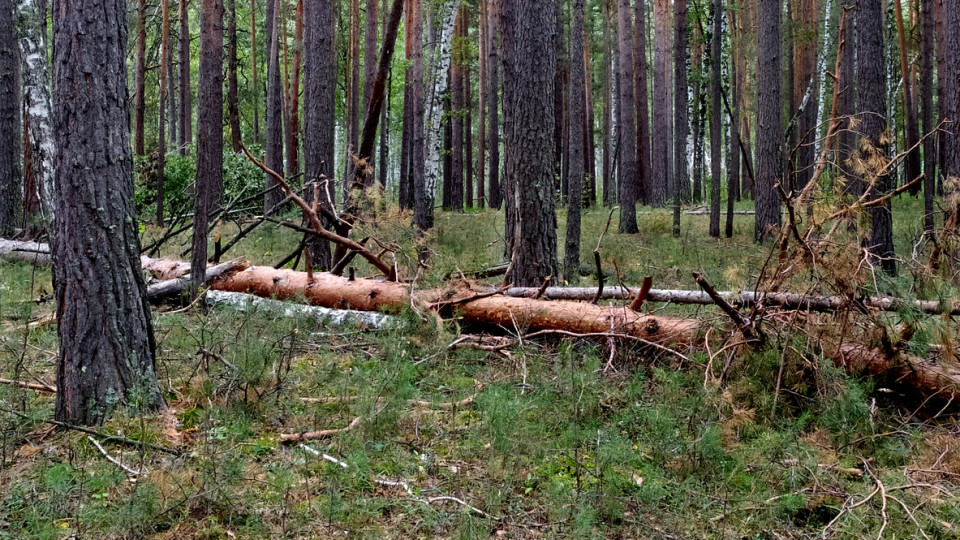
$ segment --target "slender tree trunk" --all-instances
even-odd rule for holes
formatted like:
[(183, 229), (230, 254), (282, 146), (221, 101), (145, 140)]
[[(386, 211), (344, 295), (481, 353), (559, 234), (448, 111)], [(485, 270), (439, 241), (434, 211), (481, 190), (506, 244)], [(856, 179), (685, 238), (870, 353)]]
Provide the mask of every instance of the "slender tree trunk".
[[(299, 120), (300, 114), (299, 104), (301, 68), (303, 44), (303, 0), (296, 3), (295, 18), (293, 68), (293, 75), (289, 78), (285, 104), (286, 117), (285, 121), (286, 145), (285, 153), (287, 158), (287, 174), (292, 177), (300, 172), (300, 160), (299, 156), (300, 140), (300, 124)], [(286, 34), (284, 40), (284, 47), (286, 50)]]
[(922, 120), (923, 130), (926, 135), (923, 144), (923, 170), (925, 175), (923, 188), (924, 198), (924, 230), (927, 235), (934, 235), (935, 213), (934, 204), (936, 181), (936, 137), (930, 135), (936, 127), (934, 123), (935, 113), (933, 105), (934, 81), (933, 69), (934, 59), (934, 44), (935, 22), (933, 16), (933, 4), (935, 0), (921, 0), (921, 55), (920, 59), (921, 101)]
[[(380, 125), (380, 144), (379, 161), (381, 165), (378, 170), (379, 178), (379, 182), (382, 190), (386, 190), (387, 182), (388, 159), (389, 151), (389, 118), (391, 107), (392, 87), (392, 73), (388, 76), (387, 91), (387, 96), (382, 111)], [(383, 0), (381, 12), (382, 12), (382, 24), (383, 32), (386, 33), (388, 12), (388, 4), (387, 0)]]
[[(304, 22), (304, 159), (306, 178), (318, 185), (319, 204), (329, 210), (333, 209), (337, 187), (334, 180), (335, 172), (335, 98), (337, 73), (335, 45), (333, 2), (319, 2), (307, 0), (304, 4), (303, 18)], [(329, 270), (333, 264), (329, 242), (312, 236), (308, 242), (314, 266), (321, 270)], [(310, 201), (315, 202), (312, 188), (307, 194)], [(323, 225), (331, 226), (324, 217)]]
[(192, 127), (193, 123), (192, 116), (191, 73), (189, 20), (188, 9), (188, 0), (180, 0), (178, 17), (180, 25), (179, 36), (179, 67), (180, 135), (178, 143), (181, 155), (187, 155), (188, 146), (192, 143), (193, 139)]
[(581, 221), (584, 168), (584, 135), (585, 91), (585, 65), (582, 61), (584, 50), (584, 32), (585, 4), (584, 0), (573, 0), (570, 39), (570, 88), (568, 109), (570, 114), (569, 145), (569, 186), (563, 278), (566, 283), (574, 283), (579, 276)]
[[(362, 118), (366, 119), (369, 108), (369, 102), (372, 91), (377, 69), (378, 49), (378, 0), (366, 0), (365, 4), (364, 49), (364, 71), (362, 105)], [(369, 163), (371, 170), (375, 170), (374, 154), (370, 154)], [(366, 177), (370, 186), (376, 177), (371, 174)]]
[(555, 31), (553, 35), (553, 45), (556, 57), (556, 68), (554, 72), (554, 91), (553, 95), (555, 115), (554, 120), (553, 137), (554, 145), (555, 187), (561, 191), (561, 200), (566, 201), (566, 191), (562, 186), (566, 180), (566, 175), (563, 168), (564, 159), (565, 135), (565, 122), (564, 83), (566, 67), (563, 15), (564, 0), (552, 0), (555, 15), (554, 19)]
[(841, 0), (841, 9), (848, 13), (841, 31), (844, 37), (846, 44), (841, 54), (839, 81), (840, 89), (838, 96), (838, 115), (842, 119), (837, 139), (837, 156), (835, 160), (838, 171), (846, 180), (845, 190), (851, 195), (859, 197), (863, 192), (863, 188), (856, 176), (850, 172), (850, 168), (846, 166), (846, 162), (856, 149), (856, 135), (854, 123), (854, 116), (856, 112), (856, 66), (855, 59), (856, 49), (855, 0)]
[[(20, 0), (16, 13), (16, 27), (19, 37), (23, 106), (25, 113), (25, 123), (29, 125), (26, 135), (25, 146), (29, 145), (30, 159), (30, 169), (33, 175), (44, 220), (48, 224), (53, 220), (55, 212), (54, 181), (54, 137), (52, 125), (50, 65), (48, 58), (46, 15), (46, 3), (42, 0)], [(47, 227), (48, 233), (53, 234), (52, 227)]]
[(190, 297), (195, 298), (203, 285), (206, 271), (209, 218), (218, 208), (222, 189), (223, 145), (223, 52), (224, 30), (223, 26), (224, 12), (223, 0), (202, 0), (200, 17), (201, 27), (198, 103), (196, 190), (194, 210), (193, 241), (192, 247)]
[(231, 134), (232, 149), (236, 153), (240, 152), (242, 144), (239, 116), (238, 95), (237, 27), (236, 20), (236, 0), (228, 0), (227, 9), (228, 24), (227, 29), (228, 90), (227, 95), (227, 105)]
[(728, 10), (728, 25), (730, 32), (730, 42), (729, 68), (731, 82), (730, 91), (733, 103), (732, 117), (728, 126), (727, 153), (728, 166), (727, 171), (727, 193), (728, 197), (726, 210), (724, 235), (728, 238), (733, 237), (734, 205), (735, 201), (739, 199), (740, 146), (739, 133), (740, 129), (739, 68), (737, 61), (739, 44), (736, 39), (735, 32), (736, 26), (736, 14), (735, 10)]
[(781, 203), (775, 187), (776, 183), (782, 181), (782, 157), (783, 135), (782, 121), (781, 76), (780, 0), (758, 1), (758, 35), (757, 112), (756, 155), (757, 163), (755, 193), (756, 210), (754, 235), (756, 241), (763, 241), (771, 235), (773, 229), (781, 224)]
[(489, 45), (487, 13), (488, 0), (479, 0), (478, 39), (479, 43), (478, 68), (478, 101), (477, 105), (478, 115), (476, 177), (476, 201), (478, 207), (483, 208), (486, 202), (485, 174), (486, 156), (486, 94), (487, 78), (486, 61)]
[[(463, 111), (464, 157), (464, 175), (465, 181), (464, 192), (466, 206), (472, 208), (474, 204), (474, 197), (473, 186), (474, 182), (472, 122), (472, 114), (473, 106), (471, 92), (471, 84), (469, 54), (465, 46), (461, 44), (460, 60), (462, 65), (461, 74), (464, 100)], [(469, 15), (468, 6), (465, 2), (462, 6), (461, 25), (461, 34), (462, 42), (466, 42), (469, 32)]]
[(422, 0), (409, 0), (413, 6), (410, 14), (412, 38), (411, 47), (413, 57), (411, 63), (411, 77), (408, 79), (413, 103), (411, 141), (410, 166), (413, 179), (414, 223), (421, 232), (433, 227), (433, 209), (435, 184), (429, 185), (426, 178), (425, 163), (426, 146), (423, 59), (423, 31)]
[(137, 8), (137, 28), (136, 55), (134, 75), (135, 79), (134, 102), (134, 150), (137, 155), (145, 155), (144, 129), (145, 119), (145, 87), (146, 65), (146, 0), (139, 0)]
[[(647, 45), (647, 23), (645, 4), (647, 0), (635, 0), (635, 31), (633, 36), (634, 48), (633, 54), (636, 104), (635, 111), (637, 119), (636, 126), (637, 168), (634, 192), (635, 200), (640, 201), (645, 204), (651, 202), (652, 182), (651, 162), (652, 164), (650, 123), (649, 113)], [(625, 80), (621, 73), (621, 84)]]
[(722, 138), (721, 91), (721, 46), (722, 24), (722, 0), (715, 0), (713, 7), (713, 22), (711, 40), (711, 65), (710, 134), (711, 174), (711, 197), (709, 231), (711, 237), (720, 237), (720, 213), (722, 176), (721, 163)]
[(20, 100), (19, 73), (20, 61), (14, 24), (14, 8), (11, 0), (0, 0), (0, 236), (9, 237), (13, 234), (19, 207), (22, 201), (21, 194), (23, 179), (20, 168)]
[(354, 176), (353, 154), (357, 152), (361, 109), (360, 102), (360, 29), (359, 0), (350, 0), (350, 24), (348, 70), (349, 75), (348, 82), (348, 112), (346, 116), (347, 130), (345, 160), (345, 196), (347, 196), (349, 183)]
[(485, 97), (487, 110), (489, 160), (488, 201), (489, 208), (500, 209), (502, 202), (502, 194), (500, 180), (499, 97), (499, 50), (500, 46), (499, 25), (499, 0), (491, 0), (488, 4), (487, 20), (488, 24), (486, 70), (488, 78)]
[[(903, 106), (905, 125), (905, 149), (907, 153), (904, 162), (905, 181), (909, 182), (920, 176), (922, 170), (921, 155), (921, 149), (918, 145), (920, 138), (918, 121), (914, 98), (913, 79), (907, 57), (907, 38), (903, 20), (902, 8), (899, 1), (893, 1), (899, 40), (899, 54), (903, 91)], [(910, 190), (910, 195), (917, 195), (920, 191), (921, 187), (918, 183), (916, 188)]]
[(167, 69), (170, 59), (170, 45), (169, 34), (170, 28), (168, 0), (160, 0), (162, 17), (161, 38), (161, 58), (159, 70), (159, 106), (157, 166), (155, 173), (155, 188), (157, 193), (156, 202), (156, 224), (162, 228), (164, 222), (164, 195), (165, 161), (167, 148), (166, 131), (166, 112), (165, 103), (168, 90)]
[(414, 24), (412, 19), (413, 1), (407, 1), (405, 5), (404, 19), (405, 57), (408, 64), (405, 73), (404, 97), (403, 106), (403, 116), (401, 140), (401, 151), (399, 189), (399, 205), (402, 210), (413, 209), (414, 205), (414, 191), (412, 171), (412, 135), (414, 118), (413, 114), (414, 108), (412, 93), (413, 70), (412, 61), (413, 56), (412, 41)]
[(129, 108), (125, 56), (128, 33), (124, 0), (106, 0), (94, 11), (80, 1), (53, 0), (53, 36), (54, 44), (55, 130), (58, 166), (55, 170), (57, 214), (54, 253), (59, 344), (55, 419), (72, 424), (99, 424), (109, 419), (117, 405), (129, 404), (141, 412), (155, 411), (163, 406), (155, 369), (155, 342), (140, 259), (140, 245), (133, 198), (133, 165), (129, 137)]
[(704, 79), (702, 34), (700, 30), (699, 20), (694, 26), (694, 43), (691, 62), (692, 71), (694, 75), (693, 88), (693, 101), (692, 105), (693, 111), (692, 133), (693, 151), (693, 186), (692, 201), (698, 204), (703, 200), (704, 152), (704, 141), (703, 84)]
[(632, 25), (629, 0), (619, 0), (618, 16), (620, 85), (620, 101), (619, 105), (620, 117), (620, 180), (618, 193), (620, 202), (620, 222), (619, 229), (621, 233), (633, 234), (638, 232), (636, 217), (636, 201), (638, 181), (638, 153), (635, 115), (633, 53), (630, 40)]
[(451, 95), (451, 114), (448, 124), (451, 136), (450, 169), (450, 209), (457, 211), (462, 211), (464, 207), (464, 154), (463, 150), (464, 138), (464, 101), (463, 82), (462, 29), (465, 24), (463, 10), (458, 6), (456, 21), (454, 27), (450, 75), (452, 88)]
[[(265, 165), (274, 171), (282, 172), (284, 168), (283, 151), (284, 142), (283, 123), (283, 102), (279, 54), (279, 10), (280, 0), (267, 0), (266, 21), (267, 65), (267, 95)], [(268, 190), (264, 196), (264, 212), (271, 211), (284, 197), (283, 192), (278, 188), (275, 180), (271, 176), (266, 175), (265, 185)]]
[(426, 145), (425, 176), (426, 197), (429, 202), (422, 210), (428, 213), (424, 218), (423, 223), (429, 223), (428, 229), (433, 226), (433, 202), (437, 186), (441, 178), (441, 157), (443, 146), (443, 98), (447, 93), (449, 79), (444, 74), (448, 73), (450, 64), (453, 29), (458, 4), (457, 0), (447, 0), (438, 7), (441, 24), (432, 56), (436, 60), (432, 70), (434, 76), (430, 95), (428, 100), (429, 108), (427, 139)]
[(257, 41), (256, 8), (256, 0), (250, 0), (250, 46), (252, 99), (253, 103), (252, 111), (253, 121), (253, 140), (256, 144), (260, 142), (260, 134), (259, 113), (261, 105), (260, 97), (260, 89), (258, 81), (259, 74), (257, 60), (257, 52), (258, 54)]
[[(880, 170), (886, 166), (888, 145), (885, 134), (887, 130), (883, 38), (883, 10), (881, 0), (859, 0), (856, 19), (857, 27), (857, 59), (858, 131), (862, 139), (852, 159), (860, 163), (862, 182), (870, 192), (869, 199), (874, 200), (884, 196), (891, 188), (889, 174), (882, 174)], [(896, 275), (890, 202), (883, 204), (870, 208), (870, 231), (862, 243), (887, 274)]]
[(603, 135), (602, 139), (603, 145), (601, 160), (602, 178), (602, 200), (605, 207), (613, 204), (610, 195), (613, 182), (612, 175), (612, 156), (613, 152), (612, 119), (613, 73), (612, 66), (613, 62), (611, 33), (610, 28), (610, 0), (602, 0), (603, 80)]
[(671, 141), (667, 135), (671, 118), (669, 112), (667, 73), (668, 65), (667, 36), (670, 31), (667, 21), (668, 0), (654, 0), (654, 27), (655, 31), (654, 62), (654, 99), (653, 132), (660, 135), (652, 139), (652, 148), (649, 189), (647, 202), (655, 207), (662, 207), (667, 201), (668, 163), (671, 156), (669, 148)]
[(674, 104), (674, 144), (675, 178), (672, 196), (674, 205), (673, 220), (673, 235), (679, 237), (680, 233), (680, 221), (681, 203), (684, 196), (684, 189), (689, 189), (689, 176), (687, 156), (687, 139), (689, 131), (688, 98), (688, 86), (686, 60), (688, 56), (687, 31), (687, 0), (674, 0)]
[(584, 128), (584, 162), (585, 180), (590, 184), (586, 193), (588, 199), (583, 206), (588, 207), (596, 202), (596, 182), (595, 135), (594, 131), (595, 117), (592, 77), (592, 66), (589, 35), (584, 28), (583, 44), (584, 60), (584, 73), (585, 115), (583, 120)]
[(554, 78), (556, 67), (554, 36), (549, 29), (556, 28), (555, 11), (543, 8), (537, 0), (504, 0), (501, 14), (503, 38), (504, 102), (510, 103), (509, 113), (505, 115), (505, 187), (515, 216), (512, 220), (513, 232), (508, 235), (511, 264), (505, 279), (519, 286), (537, 286), (550, 276), (557, 276), (557, 248), (553, 174), (554, 150), (552, 138), (555, 111), (553, 106)]
[[(168, 150), (171, 146), (177, 147), (178, 127), (177, 91), (176, 71), (173, 66), (176, 62), (174, 45), (171, 39), (168, 44), (167, 83), (167, 104), (168, 110), (167, 114), (168, 124), (167, 134), (168, 142)], [(168, 10), (172, 9), (168, 3)], [(175, 23), (171, 21), (171, 26)]]

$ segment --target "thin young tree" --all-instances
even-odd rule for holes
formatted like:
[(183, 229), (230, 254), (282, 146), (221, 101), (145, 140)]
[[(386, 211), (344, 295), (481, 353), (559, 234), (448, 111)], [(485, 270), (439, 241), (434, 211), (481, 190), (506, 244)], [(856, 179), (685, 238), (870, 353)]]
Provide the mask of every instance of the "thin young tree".
[(134, 150), (137, 155), (145, 155), (145, 91), (146, 67), (146, 44), (147, 4), (146, 0), (139, 0), (137, 7), (137, 28), (136, 55), (134, 73), (135, 80), (134, 97)]
[(259, 89), (258, 76), (259, 71), (257, 62), (258, 50), (257, 43), (256, 4), (256, 0), (250, 0), (249, 13), (250, 11), (250, 43), (251, 83), (250, 87), (252, 95), (253, 107), (252, 106), (253, 128), (253, 141), (258, 143), (260, 140), (260, 134), (259, 111), (261, 106)]
[(14, 22), (14, 7), (11, 0), (0, 0), (0, 236), (7, 237), (12, 235), (16, 221), (18, 207), (21, 203), (21, 193), (22, 179), (19, 162), (19, 148), (20, 144), (19, 125), (20, 104), (19, 71), (20, 64)]
[[(918, 144), (920, 140), (919, 126), (914, 95), (914, 83), (912, 74), (912, 69), (908, 60), (908, 39), (904, 24), (901, 3), (897, 1), (893, 1), (898, 36), (899, 52), (902, 86), (902, 103), (905, 128), (905, 148), (906, 154), (904, 162), (905, 181), (909, 182), (919, 177), (922, 171), (921, 150)], [(910, 195), (917, 195), (922, 187), (918, 184), (913, 184), (917, 187), (909, 189)]]
[(500, 37), (499, 32), (499, 1), (492, 0), (487, 3), (488, 8), (487, 19), (487, 55), (486, 59), (487, 85), (485, 94), (487, 111), (486, 115), (488, 131), (487, 147), (489, 151), (488, 206), (494, 209), (500, 209), (502, 202), (502, 193), (500, 179), (500, 140), (499, 103), (500, 99), (499, 62)]
[[(934, 122), (935, 114), (933, 102), (934, 89), (934, 41), (935, 25), (933, 4), (935, 0), (921, 0), (921, 46), (920, 50), (921, 112), (922, 128), (925, 133), (930, 134), (935, 128)], [(936, 182), (936, 137), (927, 135), (923, 142), (923, 171), (925, 176), (923, 184), (924, 206), (924, 230), (927, 235), (933, 235), (935, 226), (934, 205)]]
[(462, 32), (465, 16), (464, 12), (458, 7), (458, 13), (454, 27), (450, 69), (451, 89), (451, 112), (448, 122), (451, 138), (451, 145), (449, 154), (450, 160), (449, 194), (451, 210), (460, 211), (464, 209), (464, 129), (463, 54), (463, 37)]
[(740, 107), (739, 74), (740, 69), (738, 59), (740, 44), (736, 37), (737, 21), (737, 15), (736, 10), (730, 8), (727, 12), (730, 34), (730, 52), (729, 56), (730, 92), (733, 102), (730, 121), (728, 126), (727, 149), (727, 199), (724, 233), (725, 237), (729, 238), (733, 237), (734, 204), (740, 197), (740, 119), (741, 111)]
[[(887, 129), (883, 34), (883, 2), (879, 0), (859, 0), (856, 13), (857, 35), (856, 43), (857, 71), (858, 131), (862, 139), (853, 157), (870, 200), (880, 199), (892, 189), (890, 173), (886, 172), (888, 142), (886, 134)], [(864, 246), (885, 272), (891, 275), (897, 274), (893, 240), (892, 215), (889, 200), (869, 208), (870, 229), (863, 241)]]
[(722, 0), (715, 0), (713, 6), (713, 23), (711, 33), (711, 53), (710, 57), (711, 67), (710, 127), (711, 194), (709, 233), (711, 237), (720, 237), (720, 214), (722, 174), (721, 163), (722, 139), (721, 66), (722, 62), (721, 49), (722, 19), (723, 15)]
[(99, 424), (107, 420), (118, 406), (128, 405), (140, 412), (152, 412), (163, 406), (155, 369), (155, 344), (145, 284), (140, 263), (140, 245), (133, 198), (133, 166), (129, 130), (129, 107), (125, 58), (127, 41), (126, 2), (122, 0), (101, 0), (93, 10), (90, 3), (67, 0), (53, 0), (54, 85), (54, 119), (58, 166), (55, 171), (57, 215), (54, 251), (59, 345), (55, 415), (57, 420), (73, 424)]
[(223, 0), (202, 0), (200, 18), (201, 25), (199, 70), (198, 103), (196, 187), (191, 266), (192, 281), (190, 287), (191, 297), (196, 297), (203, 284), (206, 268), (209, 219), (219, 206), (222, 183), (223, 151), (223, 73), (224, 9)]
[(510, 104), (505, 115), (504, 143), (506, 164), (504, 182), (510, 203), (507, 210), (514, 213), (508, 247), (511, 262), (505, 280), (518, 286), (538, 286), (548, 277), (557, 275), (557, 243), (553, 171), (554, 149), (552, 137), (554, 121), (553, 90), (556, 63), (552, 29), (556, 27), (554, 10), (546, 9), (536, 0), (503, 0), (501, 16), (504, 80), (504, 102)]
[[(282, 119), (283, 115), (283, 103), (279, 53), (279, 10), (280, 0), (267, 0), (266, 19), (267, 67), (267, 91), (265, 165), (270, 169), (281, 173), (284, 169), (283, 152), (284, 140)], [(266, 192), (264, 196), (264, 212), (278, 211), (277, 205), (284, 198), (284, 194), (279, 188), (278, 183), (268, 174), (265, 181)]]
[(631, 37), (632, 25), (629, 0), (618, 0), (619, 77), (621, 82), (618, 108), (619, 112), (620, 138), (619, 144), (620, 162), (620, 171), (618, 192), (620, 207), (620, 216), (619, 233), (634, 234), (638, 232), (636, 209), (637, 188), (639, 184), (638, 173), (638, 164), (637, 135), (635, 117), (634, 85), (633, 52)]
[(231, 143), (233, 151), (237, 153), (241, 151), (242, 143), (242, 136), (240, 122), (238, 95), (239, 90), (238, 83), (238, 62), (237, 23), (236, 0), (227, 0), (227, 65), (227, 106), (231, 136)]
[(782, 180), (782, 153), (783, 141), (781, 83), (781, 25), (780, 20), (782, 4), (780, 0), (766, 0), (758, 2), (757, 10), (758, 32), (757, 55), (758, 70), (756, 80), (757, 95), (756, 150), (756, 181), (754, 197), (756, 206), (754, 236), (757, 242), (766, 240), (781, 223), (781, 202), (775, 186)]
[[(376, 76), (378, 55), (378, 0), (366, 0), (365, 4), (364, 21), (364, 72), (361, 122), (366, 118), (369, 108), (369, 102), (373, 89), (374, 80)], [(368, 165), (371, 169), (375, 169), (375, 154), (370, 154)], [(375, 178), (374, 174), (370, 174), (365, 177), (367, 186), (372, 185)]]
[(684, 196), (684, 189), (689, 190), (689, 175), (687, 155), (687, 139), (689, 131), (687, 61), (688, 54), (687, 33), (687, 0), (674, 0), (674, 140), (675, 179), (673, 184), (674, 188), (672, 194), (674, 206), (673, 219), (673, 234), (679, 237), (680, 233), (681, 202)]
[(161, 57), (159, 69), (159, 107), (157, 165), (155, 172), (156, 206), (156, 226), (163, 226), (164, 220), (164, 191), (165, 165), (167, 144), (166, 127), (166, 114), (167, 110), (165, 106), (166, 96), (168, 91), (167, 68), (170, 61), (170, 37), (169, 0), (161, 0)]
[(584, 169), (584, 133), (585, 93), (582, 89), (585, 85), (585, 67), (583, 62), (578, 60), (583, 59), (585, 6), (584, 0), (573, 0), (570, 40), (570, 87), (568, 108), (570, 117), (569, 140), (569, 167), (567, 220), (563, 277), (565, 282), (574, 282), (579, 274), (581, 219)]
[(178, 143), (181, 155), (187, 155), (188, 146), (193, 142), (193, 118), (191, 86), (191, 45), (188, 6), (189, 0), (180, 0), (178, 16), (179, 20), (179, 77), (180, 127)]
[[(635, 84), (635, 92), (636, 135), (635, 139), (637, 150), (636, 183), (633, 199), (648, 204), (652, 187), (652, 162), (650, 122), (649, 114), (648, 75), (649, 69), (647, 57), (647, 31), (646, 0), (635, 0), (634, 7), (635, 12), (633, 40), (634, 46), (633, 60)], [(625, 80), (621, 78), (621, 83)]]
[(428, 190), (425, 168), (426, 136), (425, 129), (423, 34), (422, 0), (408, 0), (412, 6), (410, 17), (411, 24), (410, 31), (412, 35), (411, 48), (412, 52), (411, 73), (408, 84), (411, 88), (413, 107), (412, 115), (410, 164), (413, 188), (414, 210), (414, 223), (422, 232), (433, 226), (433, 208), (434, 194)]

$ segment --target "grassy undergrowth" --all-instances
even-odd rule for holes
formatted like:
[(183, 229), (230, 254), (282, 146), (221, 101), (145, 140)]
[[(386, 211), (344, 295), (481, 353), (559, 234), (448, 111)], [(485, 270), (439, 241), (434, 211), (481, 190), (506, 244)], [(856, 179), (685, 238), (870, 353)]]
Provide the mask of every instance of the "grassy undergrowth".
[[(155, 315), (160, 383), (170, 409), (164, 415), (143, 417), (135, 410), (124, 411), (103, 428), (103, 433), (183, 448), (184, 456), (173, 456), (95, 437), (120, 463), (144, 473), (134, 478), (106, 459), (83, 433), (50, 430), (41, 420), (52, 416), (53, 395), (0, 384), (0, 406), (26, 414), (30, 421), (1, 412), (0, 537), (17, 538), (541, 538), (810, 538), (823, 536), (901, 538), (956, 538), (960, 532), (960, 426), (949, 411), (936, 417), (869, 381), (849, 378), (802, 341), (782, 342), (799, 351), (785, 366), (781, 392), (775, 392), (783, 349), (775, 347), (742, 353), (730, 365), (724, 384), (704, 378), (708, 355), (692, 352), (687, 363), (673, 356), (620, 346), (610, 367), (606, 345), (564, 340), (528, 341), (504, 354), (450, 346), (460, 330), (453, 321), (439, 325), (404, 312), (398, 326), (379, 331), (322, 328), (312, 322), (223, 309)], [(670, 236), (670, 216), (659, 212), (640, 215), (641, 235), (606, 235), (602, 250), (605, 268), (619, 270), (626, 284), (651, 274), (660, 288), (694, 288), (690, 271), (703, 271), (718, 288), (750, 287), (768, 252), (751, 243), (753, 216), (737, 216), (734, 239), (714, 240), (706, 236), (707, 216), (684, 216), (681, 239)], [(0, 377), (54, 382), (56, 326), (26, 329), (25, 322), (53, 310), (49, 271), (0, 262)], [(437, 228), (425, 242), (435, 253), (425, 281), (436, 284), (449, 272), (475, 269), (502, 260), (502, 213), (439, 214)], [(239, 245), (235, 255), (268, 265), (288, 254), (297, 240), (293, 234), (266, 228)], [(418, 240), (406, 229), (407, 216), (388, 213), (365, 231), (400, 246), (400, 263), (412, 269)], [(302, 446), (280, 444), (278, 434), (346, 427), (359, 418), (355, 428)], [(607, 211), (592, 208), (584, 217), (584, 253), (589, 254), (606, 222)], [(908, 259), (921, 222), (902, 219), (895, 234), (903, 256)], [(898, 201), (898, 216), (920, 215), (914, 201)], [(908, 293), (908, 277), (879, 284)], [(182, 247), (173, 241), (163, 253), (177, 256)], [(337, 398), (314, 404), (299, 398)], [(358, 262), (360, 275), (374, 273)]]

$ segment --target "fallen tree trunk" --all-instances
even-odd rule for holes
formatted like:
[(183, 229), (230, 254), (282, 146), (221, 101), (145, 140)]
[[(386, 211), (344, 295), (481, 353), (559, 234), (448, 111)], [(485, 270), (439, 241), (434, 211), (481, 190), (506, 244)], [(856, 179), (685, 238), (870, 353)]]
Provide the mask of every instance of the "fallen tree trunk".
[[(0, 259), (47, 265), (51, 263), (51, 252), (48, 244), (38, 242), (9, 240), (0, 238)], [(190, 264), (184, 261), (165, 259), (157, 259), (141, 255), (141, 265), (143, 269), (149, 272), (158, 279), (163, 280), (174, 279), (188, 274), (190, 270)]]
[(205, 300), (210, 305), (231, 307), (243, 311), (257, 311), (283, 317), (303, 317), (310, 318), (324, 325), (337, 327), (372, 328), (378, 329), (396, 323), (396, 318), (385, 314), (373, 312), (333, 309), (316, 306), (311, 306), (269, 299), (243, 293), (209, 290), (206, 294)]
[(444, 292), (437, 290), (418, 291), (411, 300), (408, 287), (402, 283), (334, 276), (328, 273), (315, 273), (310, 283), (306, 273), (262, 267), (252, 267), (210, 284), (212, 290), (252, 293), (258, 296), (286, 299), (302, 295), (314, 305), (338, 309), (396, 312), (408, 306), (433, 306), (454, 309), (466, 322), (501, 326), (512, 329), (527, 330), (561, 329), (579, 333), (599, 333), (615, 331), (660, 344), (692, 345), (701, 326), (697, 320), (639, 314), (624, 307), (601, 306), (576, 302), (560, 302), (465, 292), (451, 298), (444, 298)]
[(906, 387), (926, 398), (938, 397), (944, 401), (960, 402), (960, 367), (951, 362), (934, 361), (899, 353), (890, 356), (880, 349), (857, 344), (846, 344), (841, 346), (832, 359), (834, 364), (853, 374), (868, 376), (879, 383), (895, 387)]
[[(182, 292), (189, 284), (192, 279), (190, 273), (181, 277), (165, 280), (147, 287), (147, 298), (154, 301), (173, 296)], [(249, 265), (244, 259), (238, 259), (216, 265), (207, 269), (205, 274), (204, 283), (207, 284), (214, 280), (222, 277), (229, 273), (239, 271), (249, 267)], [(187, 268), (189, 271), (189, 264)]]
[[(850, 298), (839, 296), (818, 296), (784, 292), (718, 291), (718, 295), (731, 304), (747, 307), (760, 303), (777, 306), (788, 309), (808, 310), (818, 312), (832, 312), (849, 307), (860, 309), (887, 311), (899, 311), (905, 309), (911, 309), (929, 314), (941, 314), (960, 315), (960, 303), (918, 300), (912, 301), (891, 297), (868, 297)], [(715, 303), (705, 291), (684, 290), (651, 289), (645, 301), (691, 305), (712, 305)], [(596, 295), (598, 287), (548, 287), (540, 298), (556, 300), (591, 301)], [(604, 287), (601, 299), (631, 300), (637, 292), (620, 286)], [(539, 292), (539, 288), (531, 287), (512, 287), (503, 291), (505, 295), (517, 297), (533, 297)]]

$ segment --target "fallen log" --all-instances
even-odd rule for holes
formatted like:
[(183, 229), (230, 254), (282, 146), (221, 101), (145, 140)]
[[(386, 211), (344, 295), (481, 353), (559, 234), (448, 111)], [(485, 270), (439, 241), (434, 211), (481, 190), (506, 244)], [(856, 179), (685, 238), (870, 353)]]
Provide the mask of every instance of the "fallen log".
[[(188, 285), (192, 278), (189, 273), (181, 277), (165, 280), (147, 287), (147, 298), (154, 301), (170, 297), (182, 292)], [(249, 267), (249, 263), (242, 259), (237, 259), (216, 265), (207, 269), (205, 275), (204, 283), (207, 284), (228, 274)]]
[(322, 307), (305, 305), (268, 299), (242, 293), (211, 290), (206, 293), (206, 300), (208, 304), (218, 306), (228, 306), (243, 311), (249, 311), (253, 310), (283, 317), (306, 317), (328, 326), (367, 328), (379, 329), (395, 323), (397, 318), (382, 313), (332, 309)]
[[(786, 292), (716, 291), (720, 297), (731, 304), (743, 307), (749, 307), (759, 303), (790, 309), (807, 310), (818, 312), (832, 312), (849, 307), (883, 311), (896, 311), (911, 309), (928, 314), (941, 314), (960, 315), (960, 302), (915, 300), (906, 300), (894, 297), (880, 296), (851, 298), (840, 296), (817, 296)], [(712, 305), (715, 303), (705, 291), (684, 290), (651, 289), (645, 301), (690, 305)], [(596, 295), (597, 287), (548, 287), (540, 298), (554, 300), (591, 301)], [(614, 300), (631, 300), (637, 294), (621, 286), (604, 287), (601, 299)], [(539, 289), (535, 287), (512, 287), (502, 291), (505, 296), (520, 297), (533, 296)]]
[[(639, 314), (625, 307), (602, 306), (575, 302), (564, 302), (518, 298), (500, 295), (477, 295), (472, 292), (460, 293), (462, 297), (452, 300), (439, 289), (415, 292), (413, 303), (421, 306), (454, 304), (458, 316), (464, 321), (479, 324), (496, 325), (511, 329), (549, 330), (558, 329), (585, 334), (615, 331), (660, 344), (691, 345), (696, 338), (701, 325), (697, 320)], [(257, 296), (287, 299), (302, 295), (313, 305), (338, 309), (397, 312), (412, 304), (408, 287), (401, 283), (358, 278), (352, 280), (327, 273), (314, 273), (312, 283), (304, 272), (263, 267), (251, 267), (210, 284), (212, 290), (249, 293)]]
[(895, 387), (904, 387), (917, 392), (925, 398), (936, 397), (944, 401), (955, 402), (960, 401), (960, 366), (948, 361), (929, 360), (901, 353), (888, 355), (881, 349), (858, 344), (844, 344), (832, 357), (834, 364), (853, 374), (868, 376), (879, 383)]
[[(51, 252), (48, 244), (39, 242), (10, 240), (0, 238), (0, 259), (24, 262), (32, 264), (42, 264), (46, 265), (51, 263)], [(142, 268), (161, 280), (168, 280), (177, 278), (188, 274), (190, 270), (190, 264), (184, 261), (165, 259), (157, 259), (142, 255), (140, 259)]]

